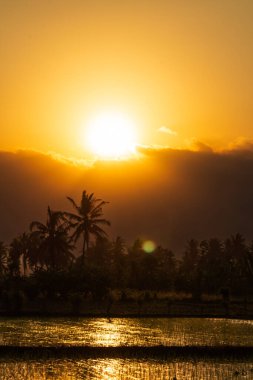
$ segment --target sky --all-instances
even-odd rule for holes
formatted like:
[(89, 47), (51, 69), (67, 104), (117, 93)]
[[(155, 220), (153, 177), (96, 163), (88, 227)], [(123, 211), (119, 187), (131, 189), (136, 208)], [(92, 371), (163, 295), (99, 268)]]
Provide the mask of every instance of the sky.
[[(240, 231), (248, 240), (252, 240), (253, 190), (252, 172), (253, 167), (253, 0), (130, 0), (126, 1), (104, 0), (0, 0), (0, 131), (0, 240), (10, 242), (16, 235), (28, 230), (31, 220), (45, 220), (48, 205), (54, 210), (70, 210), (66, 196), (80, 200), (83, 189), (107, 201), (105, 215), (111, 222), (110, 237), (121, 235), (129, 244), (139, 237), (181, 251), (188, 239), (225, 238)], [(134, 130), (135, 151), (129, 160), (117, 149), (132, 139), (130, 127)], [(101, 133), (100, 122), (103, 128), (108, 114), (114, 117), (109, 120), (114, 132)], [(118, 159), (111, 160), (111, 149)], [(109, 148), (108, 156), (102, 156)], [(96, 147), (91, 148), (90, 139)], [(109, 145), (116, 140), (116, 146)]]
[(86, 132), (89, 120), (110, 108), (122, 112), (133, 121), (136, 128), (136, 142), (141, 145), (161, 147), (184, 148), (210, 146), (216, 149), (226, 149), (239, 141), (251, 142), (253, 138), (253, 78), (252, 74), (253, 60), (253, 0), (176, 0), (132, 0), (126, 1), (104, 0), (45, 0), (41, 1), (25, 0), (0, 0), (0, 72), (1, 76), (0, 99), (1, 150), (12, 151), (23, 149), (57, 153), (65, 156), (85, 157), (87, 153)]

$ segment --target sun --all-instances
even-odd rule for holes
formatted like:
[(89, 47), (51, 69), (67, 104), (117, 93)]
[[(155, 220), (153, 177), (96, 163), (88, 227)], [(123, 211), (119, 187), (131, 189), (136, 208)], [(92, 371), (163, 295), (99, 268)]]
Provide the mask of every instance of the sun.
[(102, 159), (116, 159), (127, 158), (135, 153), (136, 139), (136, 131), (133, 122), (125, 115), (119, 112), (111, 111), (109, 112), (104, 112), (97, 116), (88, 123), (87, 136), (86, 136), (88, 145), (91, 151)]

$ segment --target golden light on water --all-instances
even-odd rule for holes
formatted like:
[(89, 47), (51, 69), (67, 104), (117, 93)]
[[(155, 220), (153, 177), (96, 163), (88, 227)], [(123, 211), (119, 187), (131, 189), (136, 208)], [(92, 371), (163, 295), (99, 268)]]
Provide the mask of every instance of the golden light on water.
[(102, 345), (106, 343), (107, 344), (111, 344), (117, 346), (122, 339), (122, 332), (118, 326), (117, 323), (111, 323), (107, 321), (101, 323), (102, 332), (101, 333), (97, 332), (97, 342)]
[(114, 360), (102, 360), (98, 363), (96, 367), (96, 371), (101, 377), (101, 378), (105, 380), (118, 379), (119, 375), (119, 369), (120, 365), (119, 360)]
[(95, 154), (101, 158), (108, 159), (116, 159), (129, 157), (135, 153), (136, 137), (136, 132), (134, 124), (126, 115), (117, 111), (109, 111), (102, 113), (94, 118), (88, 123), (87, 135), (87, 142), (90, 150)]

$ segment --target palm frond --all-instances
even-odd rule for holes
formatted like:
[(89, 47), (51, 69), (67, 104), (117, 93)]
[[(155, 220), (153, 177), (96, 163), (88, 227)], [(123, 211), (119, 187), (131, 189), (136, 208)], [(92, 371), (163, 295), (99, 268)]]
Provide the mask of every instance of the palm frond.
[(45, 231), (47, 227), (42, 223), (38, 221), (35, 221), (31, 222), (30, 226), (30, 230), (33, 231), (36, 227), (36, 229), (41, 231)]
[(92, 225), (91, 229), (90, 230), (91, 233), (98, 237), (105, 237), (109, 235), (101, 228), (97, 225)]
[(74, 208), (75, 208), (78, 213), (80, 213), (80, 208), (76, 203), (71, 197), (67, 197), (67, 198), (71, 203)]
[(72, 219), (78, 221), (78, 222), (82, 221), (82, 217), (79, 215), (74, 214), (69, 212), (63, 212), (63, 216), (67, 222), (69, 220), (67, 219)]
[(72, 238), (75, 243), (83, 233), (84, 229), (82, 224), (80, 225), (76, 228), (74, 232), (71, 236), (71, 240)]
[(109, 226), (111, 225), (110, 221), (109, 221), (105, 219), (94, 219), (93, 218), (92, 223), (96, 224), (100, 224)]

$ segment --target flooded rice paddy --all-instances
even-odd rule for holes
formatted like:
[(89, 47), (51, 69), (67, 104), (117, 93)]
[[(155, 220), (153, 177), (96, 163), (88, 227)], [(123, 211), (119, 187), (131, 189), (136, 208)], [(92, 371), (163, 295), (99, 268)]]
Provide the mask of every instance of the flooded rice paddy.
[[(158, 345), (173, 346), (253, 346), (253, 322), (248, 320), (222, 319), (178, 318), (116, 318), (111, 320), (100, 318), (12, 318), (0, 318), (0, 346), (37, 346), (45, 347), (52, 346), (99, 346), (103, 347), (132, 346), (154, 346)], [(133, 379), (178, 379), (196, 380), (207, 379), (253, 379), (253, 362), (250, 358), (202, 357), (190, 356), (170, 357), (150, 357), (144, 358), (130, 357), (109, 358), (70, 357), (58, 358), (42, 357), (38, 352), (34, 358), (4, 357), (0, 358), (0, 379), (38, 380), (51, 379), (63, 380), (76, 379), (103, 379), (108, 380)]]
[(253, 367), (252, 363), (244, 361), (236, 361), (232, 362), (226, 361), (221, 362), (217, 359), (209, 361), (205, 360), (196, 361), (179, 359), (174, 361), (156, 360), (151, 359), (145, 360), (127, 359), (106, 359), (58, 360), (10, 361), (0, 362), (0, 378), (6, 380), (11, 380), (15, 379), (22, 380), (46, 380), (50, 379), (63, 380), (97, 380), (101, 379), (106, 380), (132, 380), (136, 379), (147, 380), (219, 380), (242, 379), (246, 380), (253, 379)]
[(253, 345), (253, 321), (246, 320), (226, 319), (196, 318), (117, 318), (113, 319), (99, 318), (31, 318), (15, 318), (11, 319), (0, 318), (0, 345), (24, 345), (31, 346), (70, 345), (113, 346), (142, 345), (164, 345), (168, 346), (177, 345)]

